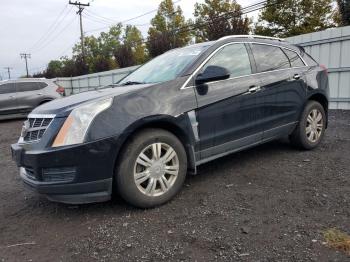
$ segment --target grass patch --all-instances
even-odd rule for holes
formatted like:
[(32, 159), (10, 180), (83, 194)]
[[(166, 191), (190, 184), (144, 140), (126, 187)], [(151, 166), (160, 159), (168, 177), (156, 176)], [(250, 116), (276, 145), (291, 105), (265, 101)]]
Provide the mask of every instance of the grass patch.
[(340, 230), (336, 229), (332, 228), (334, 229), (329, 229), (324, 232), (324, 234), (323, 234), (328, 246), (330, 246), (330, 247), (344, 252), (348, 255), (350, 255), (350, 236), (345, 233), (341, 232)]

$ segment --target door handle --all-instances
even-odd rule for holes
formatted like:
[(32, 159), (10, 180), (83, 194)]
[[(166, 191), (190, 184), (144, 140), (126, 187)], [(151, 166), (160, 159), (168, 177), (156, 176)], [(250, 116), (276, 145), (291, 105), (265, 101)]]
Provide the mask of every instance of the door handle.
[(249, 89), (249, 93), (255, 93), (261, 90), (261, 87), (259, 86), (251, 86)]
[(296, 81), (301, 79), (301, 75), (297, 74), (295, 74), (292, 78), (287, 81), (290, 82)]
[(9, 98), (14, 99), (16, 97), (14, 96), (9, 96)]
[(292, 77), (296, 80), (298, 80), (302, 77), (298, 74), (296, 74)]
[(42, 93), (39, 93), (37, 94), (38, 96), (43, 95)]

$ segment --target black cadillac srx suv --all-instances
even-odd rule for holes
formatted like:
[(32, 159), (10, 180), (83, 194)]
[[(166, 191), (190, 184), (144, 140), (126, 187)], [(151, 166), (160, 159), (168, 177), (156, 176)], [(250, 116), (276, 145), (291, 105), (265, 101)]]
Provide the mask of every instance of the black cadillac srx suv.
[(328, 101), (329, 91), (327, 70), (316, 63), (303, 49), (280, 39), (255, 36), (228, 36), (213, 42), (203, 43), (169, 51), (147, 63), (116, 84), (102, 90), (83, 93), (47, 103), (35, 109), (24, 123), (21, 136), (17, 144), (12, 145), (13, 157), (20, 168), (20, 175), (25, 184), (54, 201), (77, 204), (110, 200), (113, 191), (118, 193), (129, 203), (142, 208), (159, 205), (173, 198), (183, 185), (187, 173), (196, 173), (196, 167), (204, 163), (226, 155), (288, 135), (292, 143), (304, 149), (312, 149), (319, 145), (324, 135), (327, 124)]

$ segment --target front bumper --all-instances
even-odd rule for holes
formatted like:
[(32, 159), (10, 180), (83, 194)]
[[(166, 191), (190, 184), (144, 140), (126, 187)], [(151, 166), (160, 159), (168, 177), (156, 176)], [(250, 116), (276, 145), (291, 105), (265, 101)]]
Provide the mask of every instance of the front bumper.
[(111, 138), (89, 143), (61, 148), (52, 148), (45, 150), (31, 150), (20, 144), (15, 144), (11, 145), (12, 156), (20, 170), (20, 176), (25, 184), (39, 193), (45, 195), (48, 199), (53, 201), (71, 204), (82, 204), (94, 202), (101, 202), (109, 200), (112, 194), (112, 190), (114, 167), (116, 156), (115, 144), (115, 139)]

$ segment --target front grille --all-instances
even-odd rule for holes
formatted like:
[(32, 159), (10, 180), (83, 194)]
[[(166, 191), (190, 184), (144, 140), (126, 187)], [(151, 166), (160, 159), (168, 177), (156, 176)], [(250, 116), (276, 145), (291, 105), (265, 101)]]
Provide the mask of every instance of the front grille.
[(51, 123), (52, 119), (53, 118), (29, 118), (30, 127), (35, 128), (41, 127), (45, 127), (49, 125)]
[(53, 119), (54, 118), (29, 118), (25, 123), (23, 127), (22, 134), (22, 135), (24, 142), (31, 142), (40, 140), (43, 136), (46, 130), (51, 123)]

